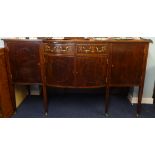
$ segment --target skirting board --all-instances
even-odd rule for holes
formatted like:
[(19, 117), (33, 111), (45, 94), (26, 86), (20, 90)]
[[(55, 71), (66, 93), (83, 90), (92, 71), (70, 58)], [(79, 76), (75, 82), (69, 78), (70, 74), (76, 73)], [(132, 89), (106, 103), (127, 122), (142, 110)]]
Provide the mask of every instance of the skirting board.
[(35, 84), (37, 85), (31, 85), (30, 88), (30, 94), (33, 95), (40, 95), (41, 94), (41, 90), (39, 86), (40, 85)]
[[(138, 97), (134, 97), (130, 95), (128, 95), (128, 98), (132, 105), (133, 104), (137, 104), (138, 102)], [(153, 104), (153, 98), (142, 98), (142, 104)]]

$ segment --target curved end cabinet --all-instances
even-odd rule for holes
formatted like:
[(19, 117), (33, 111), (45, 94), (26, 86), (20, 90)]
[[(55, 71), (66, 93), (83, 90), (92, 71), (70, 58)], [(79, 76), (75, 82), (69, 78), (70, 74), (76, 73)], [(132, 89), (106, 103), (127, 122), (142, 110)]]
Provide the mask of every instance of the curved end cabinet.
[(9, 62), (9, 66), (11, 71), (12, 83), (13, 87), (12, 91), (12, 95), (15, 101), (15, 89), (14, 87), (16, 84), (21, 85), (26, 85), (28, 89), (29, 94), (30, 93), (29, 88), (30, 90), (29, 86), (33, 84), (42, 84), (41, 72), (40, 57), (40, 52), (42, 49), (42, 40), (32, 40), (8, 39), (4, 39), (5, 53)]
[(30, 84), (34, 84), (38, 83), (39, 84), (41, 83), (40, 64), (40, 58), (39, 53), (42, 41), (24, 40), (18, 40), (10, 39), (6, 40), (8, 39), (4, 40), (5, 47), (5, 51), (8, 55), (9, 60), (10, 62), (10, 66), (12, 75), (12, 79), (13, 83), (17, 84), (21, 84), (25, 85), (25, 84), (29, 85)]
[(5, 55), (4, 50), (3, 48), (0, 48), (0, 117), (11, 117), (14, 112), (14, 107), (13, 103), (14, 105), (13, 99), (11, 95), (11, 82), (10, 84), (11, 78), (9, 72), (9, 70), (6, 59)]

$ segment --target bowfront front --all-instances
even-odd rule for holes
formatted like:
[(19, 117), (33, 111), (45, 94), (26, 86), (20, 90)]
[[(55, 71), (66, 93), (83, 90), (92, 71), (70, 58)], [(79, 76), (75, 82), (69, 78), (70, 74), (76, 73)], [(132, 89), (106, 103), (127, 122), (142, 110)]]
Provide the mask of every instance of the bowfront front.
[(94, 44), (88, 43), (82, 44), (70, 43), (72, 44), (66, 43), (50, 43), (44, 45), (45, 47), (44, 53), (45, 65), (45, 69), (46, 81), (47, 85), (59, 87), (81, 88), (96, 87), (101, 87), (105, 86), (107, 80), (108, 66), (108, 48), (109, 48), (108, 44)]
[(109, 88), (112, 87), (130, 87), (139, 86), (138, 104), (137, 109), (137, 113), (140, 113), (140, 109), (142, 97), (144, 82), (146, 66), (147, 58), (148, 53), (149, 41), (145, 40), (123, 40), (99, 41), (63, 40), (52, 40), (50, 41), (44, 41), (44, 49), (41, 55), (44, 62), (42, 63), (45, 77), (43, 86), (65, 87), (72, 88), (95, 88), (104, 87), (106, 88), (105, 107), (105, 112), (108, 113)]

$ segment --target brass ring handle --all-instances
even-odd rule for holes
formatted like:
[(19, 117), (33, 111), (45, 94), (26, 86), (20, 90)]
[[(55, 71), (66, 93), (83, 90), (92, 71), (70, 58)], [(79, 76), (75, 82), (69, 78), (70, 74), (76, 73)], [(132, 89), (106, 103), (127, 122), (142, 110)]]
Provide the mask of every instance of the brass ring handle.
[(45, 51), (51, 51), (51, 49), (49, 45), (46, 45), (45, 47)]
[(58, 47), (53, 47), (55, 48), (51, 49), (51, 52), (54, 52), (57, 48)]
[(83, 47), (83, 51), (86, 53), (91, 52), (91, 49), (85, 49), (85, 47)]
[(97, 52), (105, 52), (106, 47), (104, 46), (102, 46), (100, 50), (97, 46), (96, 48)]
[(69, 48), (70, 47), (67, 47), (64, 49), (63, 50), (61, 46), (60, 49), (62, 52), (67, 52)]
[(84, 50), (86, 53), (90, 52), (92, 50), (86, 50), (88, 49)]

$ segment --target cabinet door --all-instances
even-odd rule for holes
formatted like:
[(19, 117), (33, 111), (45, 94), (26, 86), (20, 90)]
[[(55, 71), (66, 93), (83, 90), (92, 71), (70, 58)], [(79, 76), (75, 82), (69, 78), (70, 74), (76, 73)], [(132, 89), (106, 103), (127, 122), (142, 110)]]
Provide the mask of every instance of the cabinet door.
[(144, 44), (140, 43), (114, 43), (112, 47), (112, 60), (111, 73), (111, 77), (110, 84), (113, 85), (128, 85), (126, 86), (134, 85), (138, 85), (140, 82), (140, 80), (142, 72), (142, 68), (144, 52)]
[(106, 82), (107, 68), (107, 56), (78, 56), (76, 62), (77, 62), (76, 67), (76, 83), (77, 87), (100, 87), (104, 86)]
[(13, 104), (11, 98), (10, 90), (9, 86), (9, 82), (7, 73), (5, 59), (4, 55), (3, 53), (2, 55), (0, 51), (0, 110), (3, 117), (10, 117), (13, 113), (14, 109), (13, 111)]
[(13, 81), (16, 83), (40, 83), (41, 81), (40, 69), (39, 62), (39, 42), (23, 41), (17, 41), (13, 42), (8, 42), (7, 45), (9, 52), (10, 63), (12, 75)]
[(74, 85), (74, 57), (70, 56), (54, 56), (46, 55), (45, 58), (45, 73), (47, 85), (58, 86), (62, 87), (64, 86), (69, 87), (73, 87)]

